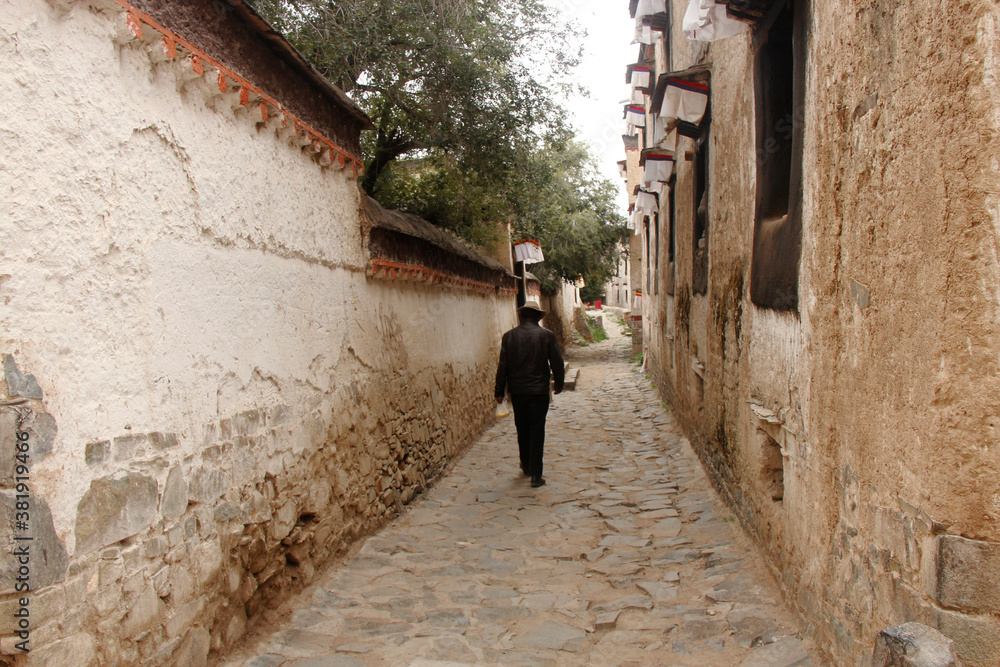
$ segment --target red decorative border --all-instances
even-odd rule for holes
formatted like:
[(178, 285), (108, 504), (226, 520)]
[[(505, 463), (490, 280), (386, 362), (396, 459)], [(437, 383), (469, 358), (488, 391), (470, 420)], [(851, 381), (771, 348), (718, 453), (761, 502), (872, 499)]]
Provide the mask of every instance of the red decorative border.
[(278, 101), (244, 78), (240, 76), (193, 44), (155, 21), (152, 17), (136, 8), (126, 0), (112, 0), (126, 11), (127, 26), (134, 39), (143, 39), (143, 23), (163, 35), (162, 47), (166, 58), (172, 60), (176, 58), (178, 45), (189, 52), (188, 59), (194, 72), (200, 76), (204, 73), (204, 62), (218, 70), (218, 85), (222, 93), (228, 92), (228, 79), (235, 81), (240, 88), (240, 104), (248, 107), (251, 93), (261, 98), (260, 107), (261, 116), (265, 121), (268, 116), (268, 104), (282, 115), (282, 126), (286, 128), (290, 120), (293, 124), (296, 133), (305, 132), (312, 138), (316, 152), (328, 152), (328, 156), (332, 164), (334, 157), (342, 168), (350, 160), (355, 177), (364, 170), (361, 159), (347, 151), (284, 108)]
[(372, 258), (366, 272), (368, 276), (377, 279), (424, 282), (437, 285), (462, 288), (486, 294), (496, 294), (504, 296), (514, 296), (517, 292), (516, 288), (507, 288), (484, 282), (457, 277), (419, 265), (396, 262), (379, 258)]

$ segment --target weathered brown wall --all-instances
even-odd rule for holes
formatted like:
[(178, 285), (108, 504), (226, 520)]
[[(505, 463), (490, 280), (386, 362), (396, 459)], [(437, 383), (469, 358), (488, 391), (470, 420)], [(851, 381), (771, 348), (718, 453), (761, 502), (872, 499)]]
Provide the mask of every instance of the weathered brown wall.
[[(756, 188), (752, 31), (696, 49), (678, 30), (686, 3), (674, 3), (673, 70), (687, 68), (701, 52), (711, 64), (710, 281), (706, 296), (692, 294), (693, 163), (678, 157), (676, 294), (643, 299), (650, 369), (684, 421), (717, 484), (767, 552), (790, 598), (815, 625), (818, 638), (844, 664), (869, 656), (877, 630), (909, 619), (928, 623), (954, 639), (966, 664), (995, 665), (1000, 652), (1000, 589), (992, 573), (1000, 558), (1000, 457), (997, 451), (1000, 276), (998, 261), (998, 28), (1000, 16), (990, 2), (933, 3), (812, 3), (805, 92), (803, 242), (797, 313), (760, 309), (749, 301)], [(778, 461), (784, 472), (784, 497), (773, 500), (770, 470)], [(692, 367), (693, 356), (705, 364), (703, 391)], [(693, 147), (682, 139), (679, 155)]]

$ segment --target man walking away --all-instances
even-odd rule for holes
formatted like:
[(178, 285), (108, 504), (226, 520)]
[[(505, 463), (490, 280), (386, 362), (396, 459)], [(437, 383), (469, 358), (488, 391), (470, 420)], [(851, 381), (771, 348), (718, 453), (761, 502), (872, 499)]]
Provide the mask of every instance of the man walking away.
[(498, 403), (502, 401), (505, 391), (509, 391), (517, 434), (522, 472), (531, 477), (531, 487), (539, 487), (545, 484), (543, 473), (543, 453), (546, 417), (550, 399), (549, 391), (550, 371), (554, 381), (554, 394), (560, 394), (564, 384), (564, 364), (554, 333), (538, 325), (545, 313), (535, 301), (529, 301), (518, 309), (520, 325), (503, 335), (495, 385), (495, 398)]

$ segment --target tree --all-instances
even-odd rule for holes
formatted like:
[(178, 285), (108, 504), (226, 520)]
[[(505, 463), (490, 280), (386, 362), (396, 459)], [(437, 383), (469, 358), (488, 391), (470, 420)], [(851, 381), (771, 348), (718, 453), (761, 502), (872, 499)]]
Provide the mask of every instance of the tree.
[(534, 269), (550, 292), (564, 278), (603, 284), (613, 269), (616, 244), (622, 233), (621, 218), (614, 211), (613, 185), (598, 178), (586, 150), (574, 141), (559, 99), (579, 55), (579, 34), (570, 26), (559, 23), (542, 0), (255, 0), (252, 4), (333, 82), (352, 95), (372, 118), (377, 130), (361, 137), (366, 169), (360, 185), (387, 207), (413, 212), (479, 246), (493, 242), (497, 223), (510, 222), (516, 233), (542, 241), (549, 261)]
[(252, 4), (332, 81), (351, 95), (367, 110), (378, 130), (363, 140), (367, 168), (361, 184), (369, 194), (377, 194), (385, 168), (403, 156), (447, 155), (457, 166), (484, 174), (503, 169), (524, 142), (530, 142), (539, 129), (560, 126), (564, 116), (551, 93), (576, 61), (569, 46), (576, 32), (552, 19), (552, 12), (539, 0), (257, 0)]
[(546, 261), (530, 269), (542, 282), (543, 290), (550, 294), (556, 290), (563, 280), (571, 282), (583, 277), (588, 293), (601, 294), (606, 282), (615, 271), (619, 246), (627, 237), (624, 218), (616, 211), (615, 185), (599, 175), (593, 159), (584, 145), (566, 136), (549, 138), (544, 147), (533, 153), (530, 168), (520, 171), (521, 181), (516, 188), (521, 193), (513, 220), (516, 235), (541, 241)]

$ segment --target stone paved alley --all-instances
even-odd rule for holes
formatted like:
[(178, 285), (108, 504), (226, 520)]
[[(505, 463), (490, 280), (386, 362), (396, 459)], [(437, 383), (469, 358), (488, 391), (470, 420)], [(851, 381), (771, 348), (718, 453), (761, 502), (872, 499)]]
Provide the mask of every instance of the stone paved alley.
[(628, 341), (613, 330), (612, 340), (570, 351), (569, 359), (581, 372), (577, 390), (556, 397), (550, 414), (546, 447), (546, 486), (535, 491), (519, 473), (512, 419), (499, 420), (443, 477), (392, 522), (321, 579), (257, 627), (268, 629), (224, 664), (260, 667), (339, 667), (485, 665), (757, 665), (762, 666), (823, 665), (823, 660), (782, 601), (772, 577), (712, 489), (693, 452), (646, 378), (627, 359)]

